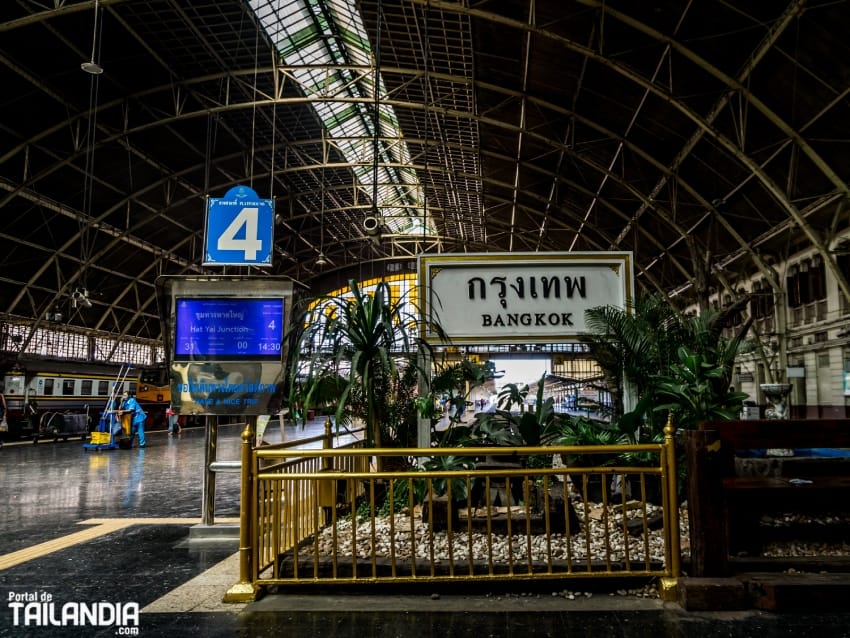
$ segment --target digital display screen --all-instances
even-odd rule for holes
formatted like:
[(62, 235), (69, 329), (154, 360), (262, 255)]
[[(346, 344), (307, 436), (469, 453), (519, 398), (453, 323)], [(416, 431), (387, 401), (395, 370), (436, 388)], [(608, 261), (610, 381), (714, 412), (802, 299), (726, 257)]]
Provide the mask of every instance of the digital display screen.
[(176, 298), (175, 348), (174, 358), (178, 360), (280, 360), (284, 329), (284, 300), (277, 298)]

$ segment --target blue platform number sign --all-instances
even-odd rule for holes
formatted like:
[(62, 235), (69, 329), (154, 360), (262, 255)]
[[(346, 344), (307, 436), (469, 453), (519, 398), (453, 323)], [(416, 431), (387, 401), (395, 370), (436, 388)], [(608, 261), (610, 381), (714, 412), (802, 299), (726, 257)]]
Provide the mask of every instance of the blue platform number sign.
[(272, 255), (274, 216), (273, 200), (261, 200), (255, 191), (245, 186), (237, 186), (230, 189), (223, 198), (208, 198), (205, 240), (205, 257), (203, 265), (271, 265)]

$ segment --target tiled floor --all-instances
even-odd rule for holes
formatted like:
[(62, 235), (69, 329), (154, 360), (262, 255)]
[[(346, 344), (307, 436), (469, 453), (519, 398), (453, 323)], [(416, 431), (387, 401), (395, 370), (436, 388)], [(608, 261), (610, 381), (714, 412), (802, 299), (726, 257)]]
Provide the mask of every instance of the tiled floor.
[[(109, 636), (290, 636), (305, 637), (476, 636), (721, 636), (766, 638), (772, 636), (850, 636), (850, 613), (780, 616), (756, 612), (686, 613), (674, 604), (599, 594), (576, 602), (544, 592), (530, 596), (488, 596), (485, 592), (458, 594), (434, 587), (425, 592), (310, 593), (270, 595), (252, 604), (231, 605), (220, 602), (223, 595), (238, 579), (238, 557), (233, 544), (188, 543), (189, 531), (201, 518), (204, 430), (187, 428), (178, 438), (150, 432), (145, 450), (85, 451), (79, 442), (4, 445), (0, 454), (0, 637)], [(140, 610), (138, 624), (98, 627), (61, 626), (61, 607), (73, 602), (93, 608), (103, 600), (111, 610), (126, 611), (135, 603)], [(216, 522), (223, 523), (238, 517), (238, 474), (218, 474), (216, 486)], [(222, 426), (219, 433), (218, 460), (238, 459), (240, 427)], [(14, 604), (32, 599), (53, 602), (58, 625), (50, 625), (49, 605), (26, 607), (33, 616), (25, 627), (23, 608)], [(322, 431), (318, 420), (304, 433), (287, 428), (287, 438)], [(267, 442), (280, 441), (279, 428), (269, 428)]]

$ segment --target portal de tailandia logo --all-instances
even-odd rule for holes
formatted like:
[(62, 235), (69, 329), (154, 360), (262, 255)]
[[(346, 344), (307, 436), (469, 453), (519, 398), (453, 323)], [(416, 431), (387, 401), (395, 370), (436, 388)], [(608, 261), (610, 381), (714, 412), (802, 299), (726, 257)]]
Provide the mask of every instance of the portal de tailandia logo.
[(53, 593), (41, 591), (9, 591), (7, 595), (7, 612), (11, 617), (11, 625), (17, 627), (116, 627), (116, 635), (139, 636), (139, 604), (135, 602), (117, 602), (107, 601), (87, 602), (71, 601), (65, 602), (54, 600)]

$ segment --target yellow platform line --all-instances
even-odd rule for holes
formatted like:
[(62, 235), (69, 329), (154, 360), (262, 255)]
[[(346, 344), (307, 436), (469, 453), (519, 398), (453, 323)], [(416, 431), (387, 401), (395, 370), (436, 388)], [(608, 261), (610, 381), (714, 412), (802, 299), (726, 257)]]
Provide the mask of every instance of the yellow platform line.
[[(0, 556), (0, 572), (28, 561), (69, 547), (78, 544), (90, 541), (130, 526), (141, 525), (185, 524), (193, 525), (200, 523), (200, 519), (188, 518), (105, 518), (101, 519), (89, 519), (79, 522), (80, 525), (92, 525), (87, 529), (73, 533)], [(228, 523), (239, 522), (239, 518), (218, 518), (216, 523)]]

